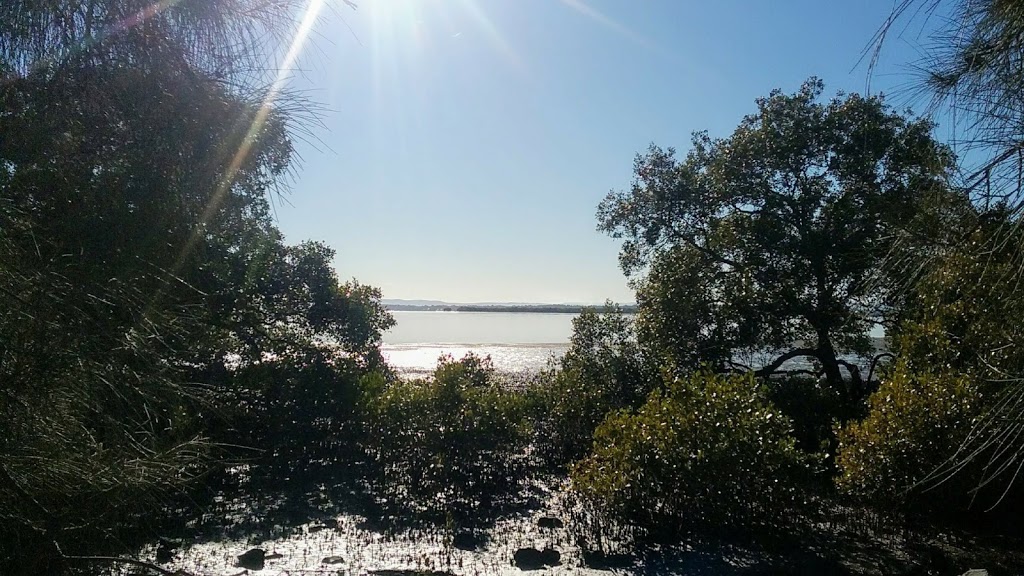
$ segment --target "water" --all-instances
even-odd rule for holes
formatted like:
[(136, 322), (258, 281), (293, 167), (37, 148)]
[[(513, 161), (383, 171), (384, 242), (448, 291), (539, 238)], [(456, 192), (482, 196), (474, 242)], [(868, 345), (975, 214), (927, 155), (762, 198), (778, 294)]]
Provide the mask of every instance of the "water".
[[(575, 314), (545, 313), (477, 312), (409, 311), (392, 311), (398, 324), (384, 335), (383, 352), (389, 363), (400, 373), (407, 376), (423, 376), (432, 372), (440, 356), (449, 354), (457, 360), (471, 351), (480, 356), (490, 356), (496, 369), (502, 372), (517, 374), (532, 373), (544, 368), (554, 359), (560, 358), (567, 350)], [(770, 363), (781, 351), (737, 355), (736, 360), (744, 365), (757, 368)], [(782, 370), (812, 369), (808, 358), (796, 358), (784, 363)], [(861, 366), (862, 376), (868, 375), (869, 359), (845, 355), (843, 359)], [(877, 352), (887, 349), (882, 338), (874, 338)]]
[(519, 373), (532, 372), (546, 367), (549, 362), (565, 353), (572, 330), (573, 314), (485, 312), (393, 311), (397, 325), (385, 334), (382, 350), (389, 363), (401, 373), (409, 375), (423, 375), (433, 370), (440, 356), (448, 354), (457, 359), (470, 352), (483, 356), (490, 356), (496, 369), (503, 372)]

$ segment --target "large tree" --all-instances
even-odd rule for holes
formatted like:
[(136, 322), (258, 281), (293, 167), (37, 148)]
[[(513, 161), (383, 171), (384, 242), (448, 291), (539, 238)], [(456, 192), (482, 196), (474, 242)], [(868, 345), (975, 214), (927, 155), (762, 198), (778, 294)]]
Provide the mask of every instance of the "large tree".
[[(0, 4), (0, 290), (4, 303), (0, 318), (0, 572), (7, 574), (61, 573), (82, 554), (130, 552), (139, 520), (151, 521), (171, 494), (188, 487), (209, 465), (210, 406), (244, 409), (269, 396), (288, 397), (275, 406), (290, 407), (316, 385), (321, 396), (332, 396), (335, 372), (356, 372), (380, 361), (376, 346), (389, 320), (374, 289), (340, 282), (330, 263), (334, 252), (317, 243), (286, 247), (270, 216), (269, 202), (293, 160), (289, 111), (265, 97), (274, 72), (264, 62), (277, 48), (262, 41), (291, 31), (300, 0), (232, 0), (161, 2), (134, 0), (19, 1)], [(268, 362), (327, 375), (295, 387), (272, 377), (250, 386)], [(308, 418), (330, 422), (337, 402)]]
[(736, 357), (745, 352), (777, 351), (759, 371), (763, 375), (779, 370), (787, 360), (803, 356), (812, 360), (832, 384), (842, 384), (844, 365), (856, 386), (860, 379), (856, 366), (841, 359), (844, 354), (867, 354), (870, 349), (869, 331), (885, 318), (886, 300), (872, 281), (896, 231), (912, 222), (934, 197), (947, 195), (946, 181), (953, 158), (948, 150), (933, 139), (931, 122), (893, 112), (881, 97), (841, 96), (822, 102), (823, 82), (811, 78), (794, 95), (776, 91), (757, 101), (757, 112), (744, 118), (731, 137), (714, 140), (705, 133), (695, 134), (690, 152), (679, 161), (672, 150), (653, 147), (635, 160), (635, 179), (630, 191), (610, 193), (598, 208), (599, 228), (624, 241), (620, 261), (637, 288), (640, 336), (682, 369), (706, 362), (720, 369), (737, 369)]

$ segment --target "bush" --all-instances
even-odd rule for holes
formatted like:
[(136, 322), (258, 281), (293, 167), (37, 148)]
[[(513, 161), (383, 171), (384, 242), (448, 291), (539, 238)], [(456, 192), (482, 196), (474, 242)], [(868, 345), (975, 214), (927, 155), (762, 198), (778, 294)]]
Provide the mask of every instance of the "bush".
[(571, 476), (573, 488), (602, 518), (603, 525), (628, 525), (639, 539), (672, 540), (687, 532), (711, 529), (732, 529), (777, 521), (781, 513), (796, 504), (800, 485), (810, 460), (796, 449), (789, 421), (767, 401), (765, 389), (751, 377), (704, 375), (670, 382), (664, 391), (655, 391), (636, 413), (621, 411), (612, 414), (596, 429), (593, 454), (572, 467)]
[[(764, 380), (768, 400), (790, 419), (793, 429), (793, 436), (799, 449), (808, 453), (820, 454), (826, 462), (831, 462), (837, 448), (836, 430), (843, 423), (853, 418), (862, 418), (864, 414), (863, 403), (851, 405), (844, 391), (829, 385), (826, 381), (805, 377), (788, 377), (784, 378), (768, 378)], [(828, 466), (823, 471), (832, 471), (835, 467)], [(830, 476), (825, 483), (830, 484), (832, 480)]]
[(556, 370), (545, 375), (541, 383), (529, 391), (535, 400), (536, 411), (535, 418), (536, 423), (534, 444), (541, 459), (550, 467), (559, 469), (585, 456), (591, 450), (595, 430), (609, 412), (621, 407), (612, 399), (602, 387), (590, 384), (577, 370)]
[(921, 506), (930, 501), (941, 501), (942, 507), (949, 507), (952, 499), (963, 500), (975, 479), (970, 473), (943, 485), (926, 499), (919, 498), (923, 487), (918, 484), (958, 451), (958, 447), (982, 412), (983, 396), (977, 382), (968, 377), (946, 372), (911, 373), (905, 362), (900, 361), (869, 400), (869, 414), (863, 421), (853, 422), (839, 431), (840, 448), (837, 457), (839, 472), (837, 484), (843, 492), (886, 506)]
[(657, 371), (636, 340), (632, 318), (615, 305), (607, 304), (602, 312), (588, 309), (575, 319), (569, 349), (561, 361), (558, 369), (544, 375), (531, 392), (538, 404), (536, 446), (543, 459), (553, 467), (562, 467), (585, 456), (593, 443), (593, 432), (609, 412), (617, 409), (638, 407), (659, 380)]
[(522, 457), (529, 431), (523, 394), (492, 385), (490, 363), (471, 355), (459, 361), (444, 357), (430, 379), (394, 383), (382, 389), (376, 381), (370, 383), (379, 393), (370, 392), (362, 401), (366, 409), (367, 450), (376, 462), (378, 475), (372, 482), (379, 499), (388, 506), (397, 506), (403, 514), (411, 513), (427, 520), (447, 520), (450, 516), (460, 521), (486, 517), (488, 510), (500, 503), (497, 498), (514, 490), (523, 467)]

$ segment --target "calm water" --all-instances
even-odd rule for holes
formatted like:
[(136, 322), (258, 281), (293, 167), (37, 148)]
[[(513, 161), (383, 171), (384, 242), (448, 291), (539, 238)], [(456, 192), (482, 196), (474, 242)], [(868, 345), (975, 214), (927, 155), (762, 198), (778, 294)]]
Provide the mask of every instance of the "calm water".
[[(534, 372), (547, 366), (552, 359), (561, 357), (568, 348), (574, 314), (562, 314), (486, 312), (395, 311), (392, 313), (398, 324), (384, 335), (383, 351), (390, 364), (400, 372), (409, 375), (422, 375), (433, 371), (440, 356), (448, 354), (457, 359), (470, 352), (483, 356), (489, 355), (498, 371), (518, 373)], [(759, 367), (771, 361), (778, 353), (739, 355), (736, 360), (748, 366)], [(811, 368), (805, 359), (794, 359), (783, 365), (785, 369)], [(846, 359), (861, 365), (863, 371), (868, 367), (865, 359), (848, 357)], [(876, 338), (877, 349), (884, 350), (884, 342)]]
[(447, 353), (458, 359), (469, 352), (491, 356), (496, 369), (509, 372), (527, 372), (544, 368), (550, 360), (564, 355), (571, 334), (573, 314), (487, 312), (393, 311), (397, 325), (385, 334), (383, 351), (390, 364), (403, 373), (422, 374), (431, 371), (435, 366), (439, 357)]

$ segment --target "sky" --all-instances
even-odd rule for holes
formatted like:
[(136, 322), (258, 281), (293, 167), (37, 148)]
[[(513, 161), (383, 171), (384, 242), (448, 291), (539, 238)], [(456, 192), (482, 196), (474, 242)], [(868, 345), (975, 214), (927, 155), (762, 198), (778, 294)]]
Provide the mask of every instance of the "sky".
[(297, 141), (298, 162), (287, 201), (276, 206), (277, 221), (288, 241), (321, 240), (335, 248), (338, 276), (381, 287), (384, 298), (480, 302), (594, 303), (635, 300), (618, 265), (618, 242), (596, 230), (595, 207), (609, 191), (629, 188), (634, 156), (652, 143), (686, 152), (692, 131), (706, 130), (713, 136), (728, 136), (744, 115), (754, 112), (754, 100), (776, 88), (792, 93), (811, 75), (824, 79), (827, 91), (889, 93), (900, 107), (915, 103), (909, 96), (910, 71), (927, 42), (918, 29), (904, 29), (887, 43), (873, 75), (861, 58), (871, 38), (893, 8), (893, 0), (712, 0), (358, 0), (354, 11), (339, 0), (324, 8), (287, 83), (321, 107), (320, 125)]

